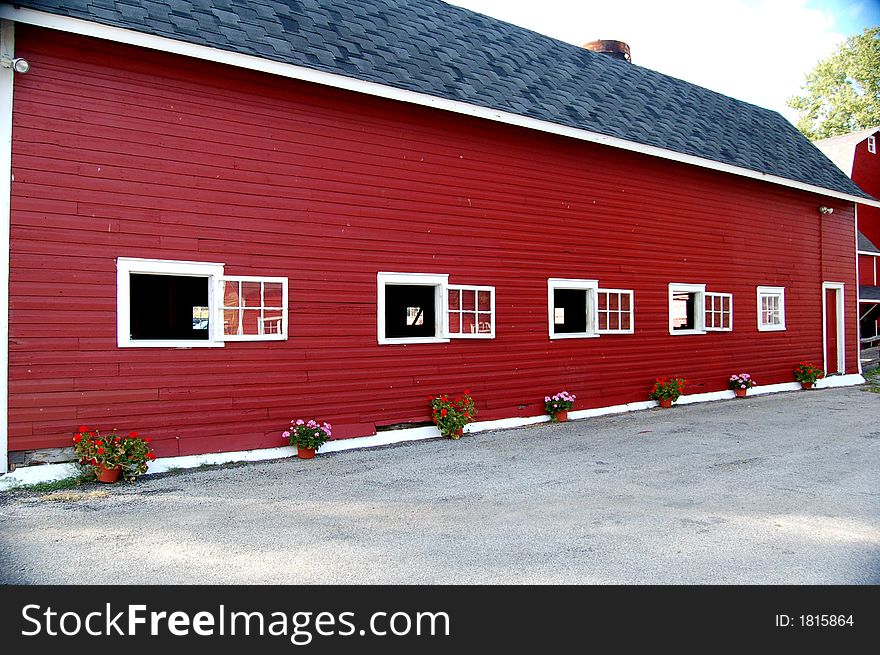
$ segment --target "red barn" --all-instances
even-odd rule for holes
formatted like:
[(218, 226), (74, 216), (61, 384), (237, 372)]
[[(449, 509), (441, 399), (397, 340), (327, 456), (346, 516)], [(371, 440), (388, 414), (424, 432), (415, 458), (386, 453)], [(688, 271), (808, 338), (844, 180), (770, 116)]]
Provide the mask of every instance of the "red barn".
[(0, 130), (4, 138), (2, 203), (0, 275), (8, 277), (8, 319), (0, 342), (8, 351), (2, 443), (14, 463), (26, 463), (32, 452), (65, 447), (78, 424), (148, 433), (162, 456), (277, 447), (291, 418), (317, 418), (333, 423), (336, 436), (404, 438), (429, 420), (427, 396), (470, 389), (480, 412), (476, 429), (541, 421), (544, 396), (565, 389), (578, 395), (574, 416), (651, 405), (646, 395), (656, 376), (684, 376), (688, 401), (725, 398), (728, 376), (746, 370), (768, 391), (791, 388), (793, 367), (803, 359), (823, 364), (840, 384), (859, 382), (857, 325), (845, 318), (857, 302), (855, 206), (879, 206), (779, 115), (606, 55), (595, 53), (434, 0), (298, 1), (144, 0), (23, 0), (3, 7)]
[[(862, 348), (870, 348), (880, 344), (880, 260), (880, 249), (874, 244), (880, 244), (880, 210), (875, 206), (867, 205), (859, 208), (857, 219), (858, 239), (859, 322)], [(836, 165), (865, 191), (875, 197), (880, 196), (880, 155), (878, 151), (880, 136), (880, 126), (819, 141), (815, 143)]]

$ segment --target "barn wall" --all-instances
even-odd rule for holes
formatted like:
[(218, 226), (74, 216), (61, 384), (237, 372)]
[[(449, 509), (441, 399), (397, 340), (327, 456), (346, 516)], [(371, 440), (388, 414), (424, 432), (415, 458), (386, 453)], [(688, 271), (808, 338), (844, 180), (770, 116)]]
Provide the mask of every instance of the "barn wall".
[[(483, 419), (541, 414), (543, 396), (565, 388), (577, 394), (579, 409), (643, 400), (655, 376), (676, 374), (689, 379), (688, 392), (720, 391), (731, 373), (748, 371), (762, 384), (792, 381), (791, 368), (800, 360), (822, 361), (822, 280), (846, 282), (848, 307), (855, 307), (853, 206), (815, 195), (573, 140), (231, 68), (18, 25), (17, 50), (33, 67), (16, 81), (14, 121), (10, 331), (10, 451), (65, 445), (78, 424), (150, 434), (162, 455), (183, 454), (279, 445), (279, 433), (292, 417), (317, 417), (342, 427), (342, 435), (364, 434), (374, 426), (429, 420), (427, 395), (471, 389)], [(289, 341), (273, 343), (231, 343), (216, 349), (118, 349), (116, 343), (116, 257), (224, 262), (228, 274), (290, 277)], [(496, 286), (496, 339), (379, 347), (376, 333), (377, 271), (448, 273), (450, 283)], [(546, 330), (548, 277), (599, 279), (600, 286), (635, 290), (635, 334), (550, 341)], [(708, 291), (734, 293), (734, 332), (688, 336), (668, 335), (667, 286), (669, 282), (706, 283)], [(755, 285), (786, 286), (787, 331), (757, 332)], [(846, 369), (856, 372), (856, 326), (850, 322)], [(825, 204), (836, 211), (820, 221), (817, 206)]]

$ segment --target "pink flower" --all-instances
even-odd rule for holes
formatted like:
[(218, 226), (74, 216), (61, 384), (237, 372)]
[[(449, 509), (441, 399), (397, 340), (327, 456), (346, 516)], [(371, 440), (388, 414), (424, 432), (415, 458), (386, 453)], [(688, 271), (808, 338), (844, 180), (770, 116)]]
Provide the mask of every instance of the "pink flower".
[(282, 437), (287, 438), (289, 438), (291, 433), (289, 431), (285, 431), (282, 433)]

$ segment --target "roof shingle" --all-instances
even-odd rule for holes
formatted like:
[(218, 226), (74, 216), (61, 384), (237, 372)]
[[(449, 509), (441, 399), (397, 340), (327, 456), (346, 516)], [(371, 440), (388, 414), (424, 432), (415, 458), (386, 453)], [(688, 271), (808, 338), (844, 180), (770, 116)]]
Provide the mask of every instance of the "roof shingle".
[(779, 114), (642, 67), (624, 62), (491, 18), (435, 0), (253, 0), (127, 0), (123, 3), (97, 0), (16, 0), (16, 5), (296, 65), (539, 119), (772, 175), (859, 197), (870, 198)]

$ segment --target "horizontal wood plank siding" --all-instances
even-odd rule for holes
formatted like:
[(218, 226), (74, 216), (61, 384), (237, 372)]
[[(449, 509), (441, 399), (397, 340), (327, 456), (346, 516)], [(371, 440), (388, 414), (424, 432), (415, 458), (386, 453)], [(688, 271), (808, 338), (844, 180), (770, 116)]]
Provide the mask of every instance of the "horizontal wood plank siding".
[[(542, 414), (543, 396), (566, 388), (578, 396), (578, 410), (643, 400), (657, 375), (679, 375), (689, 379), (688, 392), (721, 391), (732, 372), (748, 371), (762, 384), (792, 381), (792, 367), (801, 360), (822, 361), (822, 280), (846, 282), (846, 303), (855, 303), (853, 208), (848, 203), (746, 179), (555, 136), (187, 59), (18, 25), (17, 51), (31, 62), (31, 72), (16, 79), (14, 119), (10, 326), (10, 450), (66, 445), (77, 424), (137, 431), (159, 440), (165, 453), (185, 454), (277, 445), (290, 418), (319, 418), (341, 426), (344, 436), (363, 434), (378, 426), (429, 420), (427, 395), (472, 390), (482, 419)], [(229, 344), (217, 349), (119, 349), (116, 345), (116, 257), (138, 257), (224, 263), (227, 275), (289, 276), (289, 341)], [(450, 283), (496, 287), (496, 339), (401, 346), (376, 345), (377, 271), (449, 274)], [(634, 289), (635, 333), (580, 340), (549, 340), (546, 302), (548, 277), (599, 279), (600, 287)], [(734, 294), (734, 332), (689, 336), (668, 335), (668, 282), (707, 284), (707, 290)], [(786, 286), (786, 332), (757, 332), (756, 285)], [(856, 371), (855, 324), (848, 324), (847, 371)], [(825, 204), (836, 210), (821, 221), (816, 207)]]

